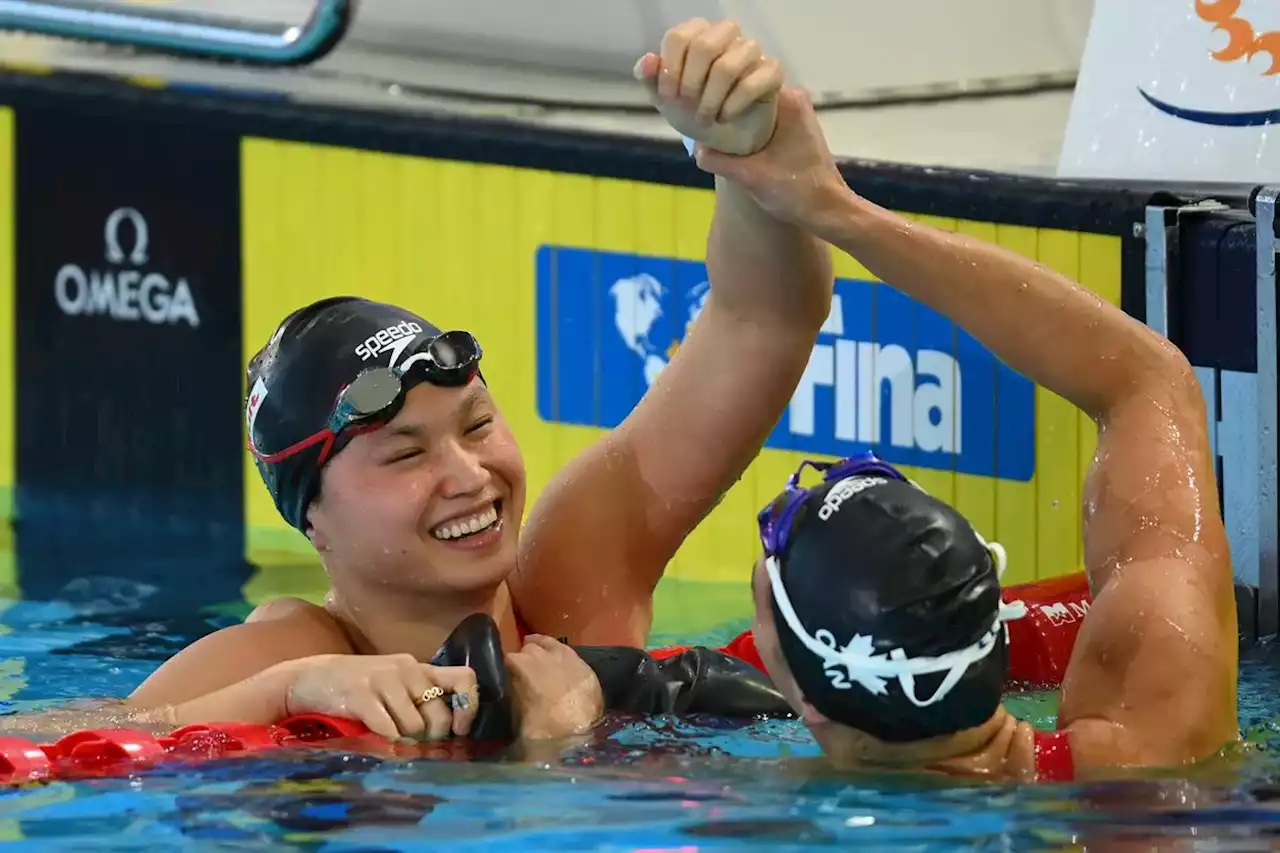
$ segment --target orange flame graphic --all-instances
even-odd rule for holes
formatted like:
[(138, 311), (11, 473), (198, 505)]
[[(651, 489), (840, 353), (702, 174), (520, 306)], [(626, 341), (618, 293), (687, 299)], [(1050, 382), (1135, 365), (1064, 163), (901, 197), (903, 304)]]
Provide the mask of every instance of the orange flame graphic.
[(1280, 31), (1270, 31), (1257, 35), (1251, 23), (1237, 14), (1243, 0), (1195, 0), (1196, 13), (1204, 21), (1215, 24), (1214, 31), (1222, 30), (1228, 34), (1229, 42), (1226, 47), (1211, 54), (1214, 59), (1223, 62), (1234, 62), (1241, 59), (1247, 61), (1257, 54), (1265, 52), (1271, 57), (1271, 66), (1264, 72), (1264, 76), (1280, 74)]

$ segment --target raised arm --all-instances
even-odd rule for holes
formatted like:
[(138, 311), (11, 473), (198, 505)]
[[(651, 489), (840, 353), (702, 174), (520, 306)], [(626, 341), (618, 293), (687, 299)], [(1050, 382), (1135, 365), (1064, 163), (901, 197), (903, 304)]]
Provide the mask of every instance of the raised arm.
[(1213, 754), (1235, 736), (1237, 642), (1231, 564), (1221, 516), (1201, 391), (1185, 356), (1167, 341), (1077, 283), (1000, 248), (923, 227), (906, 227), (902, 219), (848, 196), (841, 225), (828, 231), (834, 243), (859, 259), (874, 274), (956, 321), (1010, 366), (1089, 413), (1099, 426), (1097, 453), (1084, 485), (1084, 559), (1095, 601), (1081, 629), (1062, 689), (1059, 723), (1072, 729), (1077, 766), (1123, 764), (1175, 764)]
[[(911, 223), (856, 196), (835, 170), (811, 107), (793, 93), (784, 93), (781, 110), (804, 118), (782, 123), (770, 149), (747, 159), (704, 155), (699, 164), (751, 187), (757, 198), (779, 215), (801, 223), (860, 261), (872, 274), (957, 322), (1012, 368), (1078, 406), (1099, 424), (1098, 450), (1084, 488), (1085, 559), (1095, 601), (1079, 635), (1062, 692), (1059, 721), (1072, 729), (1077, 765), (1177, 763), (1210, 755), (1236, 736), (1236, 626), (1230, 558), (1221, 518), (1201, 390), (1184, 355), (1166, 340), (1077, 283), (997, 246)], [(797, 132), (781, 139), (784, 126)]]
[[(706, 249), (711, 294), (683, 345), (624, 423), (573, 461), (550, 483), (532, 510), (523, 535), (519, 569), (510, 583), (520, 612), (536, 631), (553, 636), (568, 636), (575, 644), (642, 644), (650, 624), (653, 589), (682, 542), (751, 463), (790, 400), (829, 308), (833, 281), (829, 248), (803, 230), (770, 217), (739, 187), (717, 180), (715, 214)], [(671, 104), (723, 103), (722, 117), (728, 121), (776, 95), (781, 79), (776, 63), (763, 57), (757, 44), (740, 38), (736, 26), (695, 21), (668, 32), (660, 57), (646, 57), (646, 74), (657, 72), (658, 93)]]

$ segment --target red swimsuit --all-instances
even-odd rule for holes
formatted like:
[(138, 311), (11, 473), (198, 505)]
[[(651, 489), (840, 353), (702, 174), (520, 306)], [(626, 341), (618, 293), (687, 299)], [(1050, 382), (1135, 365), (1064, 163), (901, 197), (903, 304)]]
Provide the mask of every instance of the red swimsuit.
[(1067, 782), (1074, 780), (1074, 765), (1068, 731), (1063, 730), (1053, 731), (1035, 730), (1034, 735), (1034, 746), (1036, 782)]

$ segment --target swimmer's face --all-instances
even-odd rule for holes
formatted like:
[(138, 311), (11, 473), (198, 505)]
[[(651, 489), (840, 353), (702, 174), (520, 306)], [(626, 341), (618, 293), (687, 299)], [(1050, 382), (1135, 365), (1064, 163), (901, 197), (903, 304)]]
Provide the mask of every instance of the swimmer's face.
[(863, 733), (832, 721), (816, 710), (805, 698), (785, 660), (779, 644), (772, 604), (772, 593), (764, 558), (756, 561), (752, 577), (754, 612), (753, 635), (757, 650), (770, 678), (811, 732), (827, 757), (838, 767), (855, 767), (872, 739)]
[(420, 383), (408, 392), (401, 411), (385, 427), (354, 437), (323, 470), (320, 495), (308, 511), (309, 535), (337, 584), (350, 580), (449, 593), (487, 590), (499, 584), (515, 567), (517, 537), (525, 502), (525, 472), (518, 446), (483, 382), (475, 380), (461, 389)]
[(772, 594), (764, 558), (760, 557), (755, 564), (752, 577), (754, 612), (753, 636), (757, 649), (773, 683), (782, 693), (797, 714), (803, 718), (814, 711), (811, 706), (807, 703), (786, 662), (779, 645), (772, 605)]

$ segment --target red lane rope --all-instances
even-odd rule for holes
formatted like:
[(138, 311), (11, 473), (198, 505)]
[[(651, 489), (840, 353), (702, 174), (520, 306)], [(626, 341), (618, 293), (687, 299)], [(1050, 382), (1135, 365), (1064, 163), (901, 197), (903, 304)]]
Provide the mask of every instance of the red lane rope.
[(0, 737), (0, 783), (118, 775), (171, 760), (205, 759), (356, 738), (359, 751), (383, 754), (398, 754), (397, 744), (373, 734), (358, 721), (319, 715), (298, 715), (271, 726), (235, 722), (191, 725), (159, 737), (143, 731), (127, 729), (93, 729), (70, 733), (49, 745), (15, 737)]

